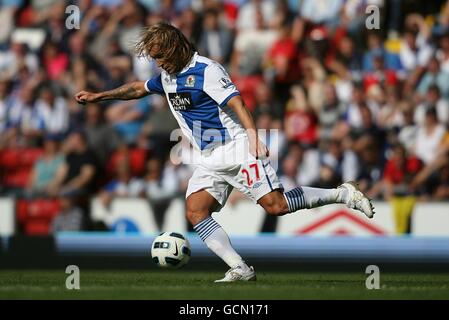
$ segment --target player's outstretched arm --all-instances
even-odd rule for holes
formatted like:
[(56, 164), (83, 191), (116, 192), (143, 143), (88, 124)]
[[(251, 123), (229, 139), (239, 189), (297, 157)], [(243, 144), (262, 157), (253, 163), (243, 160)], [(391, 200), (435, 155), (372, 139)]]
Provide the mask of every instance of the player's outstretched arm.
[(245, 105), (243, 100), (240, 95), (232, 97), (227, 103), (227, 106), (231, 108), (235, 112), (239, 119), (242, 125), (246, 130), (249, 142), (249, 145), (251, 154), (257, 158), (265, 157), (269, 156), (269, 152), (267, 148), (258, 138), (256, 126), (251, 114)]
[(137, 99), (145, 96), (150, 93), (145, 89), (145, 81), (136, 81), (124, 85), (112, 90), (96, 93), (85, 91), (81, 91), (75, 95), (75, 98), (78, 102), (83, 104), (91, 102), (96, 102), (108, 100), (126, 100)]

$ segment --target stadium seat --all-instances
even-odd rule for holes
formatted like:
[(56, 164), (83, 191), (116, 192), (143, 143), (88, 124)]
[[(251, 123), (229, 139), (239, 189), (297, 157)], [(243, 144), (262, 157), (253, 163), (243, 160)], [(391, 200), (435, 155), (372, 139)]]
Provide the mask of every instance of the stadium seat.
[(106, 174), (109, 179), (115, 176), (116, 170), (119, 162), (123, 160), (126, 157), (128, 157), (132, 175), (135, 176), (139, 176), (143, 174), (145, 170), (146, 161), (147, 157), (147, 152), (145, 149), (135, 148), (130, 150), (122, 151), (117, 151), (113, 153), (108, 162), (106, 166)]
[(43, 154), (43, 150), (39, 148), (28, 148), (23, 150), (20, 154), (21, 165), (24, 166), (30, 167), (32, 168), (34, 164)]
[(34, 200), (18, 200), (17, 202), (16, 211), (17, 219), (26, 235), (44, 235), (49, 233), (51, 224), (53, 219), (60, 211), (60, 202), (56, 199), (38, 199)]
[(50, 229), (51, 221), (49, 224), (47, 220), (41, 219), (35, 219), (37, 220), (32, 220), (28, 222), (25, 226), (24, 230), (25, 234), (30, 235), (47, 235), (50, 233)]
[(4, 185), (8, 187), (16, 187), (23, 188), (27, 185), (31, 171), (31, 169), (29, 168), (21, 168), (17, 170), (11, 170), (4, 173), (3, 182)]
[(26, 200), (20, 199), (16, 201), (16, 211), (17, 221), (20, 223), (18, 224), (22, 224), (26, 221), (28, 212), (28, 201)]
[(16, 148), (18, 149), (10, 149), (4, 150), (1, 154), (0, 165), (5, 169), (15, 169), (21, 161), (20, 160), (21, 154), (20, 149)]
[(22, 188), (26, 186), (34, 164), (43, 154), (43, 150), (39, 148), (12, 148), (4, 150), (0, 154), (0, 165), (3, 169), (1, 183), (7, 187), (17, 187)]
[(147, 153), (146, 155), (146, 151), (147, 150), (135, 148), (137, 149), (132, 149), (130, 152), (130, 158), (131, 170), (133, 174), (134, 175), (139, 175), (143, 174), (145, 170), (146, 159)]
[(51, 199), (37, 199), (39, 200), (34, 200), (30, 202), (28, 209), (28, 218), (45, 218), (49, 220), (53, 219), (55, 215), (57, 215), (60, 209), (59, 201)]

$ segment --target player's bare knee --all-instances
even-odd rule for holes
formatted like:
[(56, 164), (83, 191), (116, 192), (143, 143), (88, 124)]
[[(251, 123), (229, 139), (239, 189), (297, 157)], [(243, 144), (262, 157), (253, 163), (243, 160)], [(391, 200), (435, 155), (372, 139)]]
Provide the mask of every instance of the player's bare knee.
[(210, 215), (209, 214), (208, 210), (204, 210), (198, 209), (191, 210), (187, 209), (186, 214), (186, 216), (188, 220), (193, 226), (197, 224), (208, 217)]
[(268, 205), (264, 206), (265, 211), (266, 209), (267, 214), (275, 216), (279, 216), (283, 215), (287, 213), (283, 207), (282, 204), (275, 202)]
[(281, 201), (277, 201), (280, 200), (276, 197), (269, 197), (271, 198), (264, 199), (264, 201), (262, 205), (266, 212), (270, 215), (277, 216), (282, 215), (286, 213), (282, 205)]
[(281, 192), (274, 192), (262, 198), (259, 203), (265, 210), (267, 214), (275, 216), (280, 216), (285, 214), (289, 212), (287, 203), (286, 202)]

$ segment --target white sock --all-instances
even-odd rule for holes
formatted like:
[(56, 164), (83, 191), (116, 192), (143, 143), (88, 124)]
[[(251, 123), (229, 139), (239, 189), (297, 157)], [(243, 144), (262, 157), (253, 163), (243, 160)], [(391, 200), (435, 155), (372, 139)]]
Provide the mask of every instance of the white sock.
[(245, 270), (249, 268), (238, 253), (234, 250), (232, 246), (229, 238), (227, 234), (219, 224), (210, 216), (197, 224), (193, 227), (200, 237), (210, 249), (226, 263), (229, 267), (233, 268), (239, 266)]
[(284, 194), (288, 204), (290, 212), (294, 212), (301, 209), (308, 209), (334, 203), (346, 203), (347, 198), (348, 194), (346, 188), (326, 189), (306, 187), (298, 187), (285, 193)]

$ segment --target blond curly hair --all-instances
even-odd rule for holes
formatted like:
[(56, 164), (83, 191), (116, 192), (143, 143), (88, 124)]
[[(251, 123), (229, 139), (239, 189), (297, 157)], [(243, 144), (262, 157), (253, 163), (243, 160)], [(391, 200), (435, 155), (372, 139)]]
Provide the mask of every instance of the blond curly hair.
[(160, 22), (142, 30), (138, 41), (135, 46), (135, 52), (138, 56), (149, 57), (152, 50), (154, 55), (150, 58), (158, 59), (162, 59), (174, 66), (175, 72), (180, 72), (191, 60), (195, 52), (194, 46), (180, 30), (168, 23), (164, 22)]

